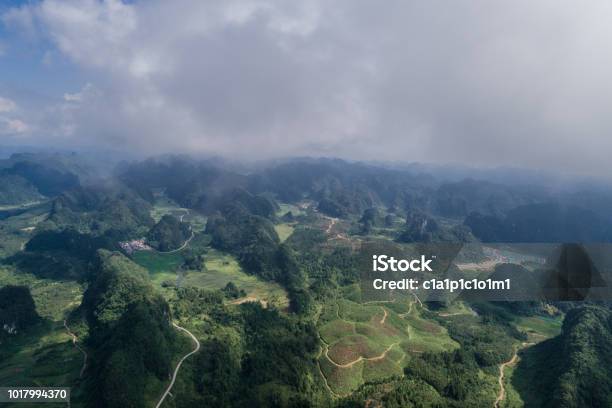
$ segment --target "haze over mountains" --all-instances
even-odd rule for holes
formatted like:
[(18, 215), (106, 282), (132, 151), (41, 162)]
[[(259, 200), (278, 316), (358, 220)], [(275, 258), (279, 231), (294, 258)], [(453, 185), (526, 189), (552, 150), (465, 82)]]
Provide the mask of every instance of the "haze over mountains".
[[(87, 206), (97, 205), (92, 199), (103, 191), (114, 191), (118, 182), (138, 194), (143, 205), (135, 211), (140, 212), (153, 200), (152, 191), (163, 190), (169, 197), (185, 207), (207, 212), (214, 211), (228, 196), (242, 190), (246, 194), (273, 193), (277, 199), (290, 202), (306, 198), (315, 200), (320, 211), (334, 217), (360, 216), (373, 207), (385, 207), (409, 220), (416, 212), (455, 219), (463, 224), (480, 240), (491, 242), (607, 242), (612, 240), (612, 193), (604, 183), (566, 183), (562, 189), (547, 182), (553, 178), (532, 178), (525, 185), (508, 171), (508, 177), (500, 177), (501, 171), (489, 179), (503, 182), (468, 177), (460, 180), (456, 172), (449, 172), (443, 168), (415, 164), (407, 167), (393, 167), (326, 159), (298, 159), (239, 166), (219, 159), (198, 160), (183, 156), (167, 156), (128, 163), (118, 163), (114, 170), (108, 170), (109, 162), (103, 164), (107, 171), (101, 171), (97, 161), (71, 154), (16, 154), (0, 163), (0, 175), (3, 181), (0, 191), (1, 205), (10, 205), (17, 202), (37, 201), (63, 193), (54, 203), (54, 214), (80, 208), (87, 196)], [(479, 176), (484, 171), (464, 169), (464, 174)]]

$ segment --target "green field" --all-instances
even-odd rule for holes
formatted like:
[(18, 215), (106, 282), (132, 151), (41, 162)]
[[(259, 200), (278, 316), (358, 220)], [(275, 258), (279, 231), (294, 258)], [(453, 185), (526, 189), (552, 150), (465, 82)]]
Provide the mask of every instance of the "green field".
[(306, 214), (304, 213), (306, 212), (299, 207), (293, 204), (283, 203), (279, 203), (279, 207), (280, 209), (276, 212), (276, 216), (280, 217), (284, 215), (288, 212), (291, 212), (294, 217), (302, 215)]
[(70, 386), (74, 396), (78, 396), (79, 373), (83, 362), (83, 355), (74, 346), (63, 324), (63, 320), (68, 313), (80, 304), (84, 287), (72, 281), (55, 281), (40, 279), (30, 274), (18, 272), (10, 268), (0, 267), (0, 287), (7, 285), (21, 285), (29, 287), (38, 313), (43, 319), (40, 323), (28, 330), (9, 337), (0, 347), (0, 384), (4, 386), (11, 385), (34, 386)]
[(281, 223), (283, 224), (278, 224), (274, 226), (277, 233), (279, 237), (281, 242), (283, 242), (293, 233), (294, 229), (294, 228), (291, 224), (287, 223)]
[(529, 342), (537, 342), (559, 335), (561, 332), (562, 322), (562, 318), (558, 317), (553, 317), (534, 316), (530, 317), (520, 317), (517, 322), (516, 325), (518, 329), (527, 333)]
[(0, 221), (0, 257), (7, 257), (14, 254), (23, 248), (26, 242), (30, 239), (35, 228), (38, 224), (46, 219), (50, 207), (48, 203), (42, 203), (28, 207), (27, 211), (21, 214), (10, 217)]
[(150, 278), (154, 286), (161, 291), (164, 296), (171, 297), (174, 293), (172, 289), (162, 287), (163, 282), (171, 282), (175, 284), (177, 281), (177, 271), (184, 260), (180, 252), (170, 253), (161, 253), (154, 251), (138, 251), (132, 254), (132, 260), (139, 265), (145, 268), (149, 273)]
[(132, 256), (133, 261), (147, 269), (152, 275), (165, 272), (174, 272), (182, 263), (184, 259), (180, 252), (168, 253), (162, 253), (152, 250), (150, 251), (136, 251)]
[(274, 304), (282, 308), (288, 306), (288, 300), (286, 291), (277, 283), (263, 281), (255, 276), (246, 274), (233, 256), (210, 248), (204, 257), (205, 267), (203, 271), (188, 271), (184, 281), (184, 285), (212, 289), (219, 289), (224, 287), (228, 282), (232, 281), (241, 289), (245, 290), (248, 298)]
[(16, 271), (12, 268), (0, 266), (0, 287), (7, 285), (17, 285), (29, 287), (39, 315), (44, 318), (53, 321), (62, 321), (67, 312), (77, 307), (81, 301), (84, 288), (79, 284), (73, 281), (60, 281), (41, 279), (33, 275)]
[(159, 253), (155, 251), (138, 251), (131, 256), (134, 261), (148, 270), (154, 286), (167, 296), (172, 296), (172, 289), (162, 287), (162, 283), (169, 282), (183, 286), (190, 286), (207, 289), (221, 289), (231, 281), (235, 283), (239, 288), (245, 290), (248, 298), (274, 304), (282, 308), (288, 305), (287, 292), (278, 283), (262, 281), (255, 276), (246, 274), (233, 256), (208, 247), (204, 257), (204, 267), (202, 271), (181, 271), (181, 278), (176, 274), (183, 261), (183, 257), (180, 252), (172, 253)]

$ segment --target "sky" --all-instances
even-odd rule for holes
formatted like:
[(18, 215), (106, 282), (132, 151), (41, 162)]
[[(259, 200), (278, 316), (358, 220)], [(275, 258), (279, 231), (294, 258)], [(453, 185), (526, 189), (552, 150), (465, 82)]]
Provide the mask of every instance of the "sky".
[(320, 156), (379, 161), (420, 162), (522, 167), (602, 176), (612, 171), (612, 1), (521, 0), (387, 1), (346, 0), (330, 1), (162, 0), (130, 1), (108, 0), (1, 1), (0, 5), (0, 145), (23, 145), (122, 150), (146, 154), (169, 153), (216, 154), (239, 158), (260, 159), (294, 156)]

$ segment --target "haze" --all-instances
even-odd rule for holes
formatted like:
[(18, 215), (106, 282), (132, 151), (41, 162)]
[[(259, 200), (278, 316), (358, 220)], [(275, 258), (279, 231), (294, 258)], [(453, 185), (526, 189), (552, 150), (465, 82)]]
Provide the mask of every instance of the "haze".
[(612, 150), (612, 84), (609, 71), (612, 64), (612, 2), (529, 1), (301, 1), (147, 1), (45, 0), (37, 2), (9, 1), (0, 6), (0, 144), (115, 149), (151, 154), (172, 152), (207, 153), (254, 159), (294, 156), (330, 156), (354, 159), (525, 167), (602, 176), (612, 170), (609, 154)]

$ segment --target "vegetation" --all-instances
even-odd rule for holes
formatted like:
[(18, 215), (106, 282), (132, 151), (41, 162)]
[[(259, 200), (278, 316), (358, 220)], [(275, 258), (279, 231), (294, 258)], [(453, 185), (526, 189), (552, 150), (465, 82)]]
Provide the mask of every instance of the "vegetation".
[(21, 176), (13, 175), (0, 175), (0, 206), (16, 205), (39, 201), (44, 198), (33, 185)]
[(99, 255), (99, 269), (96, 279), (85, 292), (82, 307), (89, 329), (88, 346), (93, 350), (92, 364), (89, 370), (91, 379), (90, 402), (91, 406), (112, 406), (143, 407), (148, 405), (150, 388), (157, 389), (159, 382), (166, 379), (170, 371), (173, 352), (176, 348), (177, 336), (170, 324), (169, 307), (162, 297), (155, 293), (149, 281), (146, 271), (130, 261), (121, 254), (100, 250)]
[[(198, 338), (202, 349), (183, 361), (166, 406), (280, 407), (462, 407), (493, 406), (503, 383), (506, 393), (500, 406), (611, 406), (612, 324), (609, 304), (590, 304), (582, 301), (482, 302), (476, 297), (461, 296), (461, 302), (424, 302), (409, 293), (375, 301), (362, 292), (363, 256), (368, 245), (405, 250), (405, 243), (475, 243), (462, 260), (469, 276), (512, 280), (530, 286), (557, 270), (605, 275), (606, 252), (592, 262), (580, 245), (560, 247), (557, 254), (563, 262), (541, 264), (538, 257), (509, 255), (505, 249), (483, 247), (478, 241), (609, 240), (612, 197), (596, 191), (572, 194), (488, 180), (459, 179), (454, 175), (417, 166), (386, 168), (337, 160), (297, 160), (244, 170), (216, 161), (168, 157), (120, 165), (109, 179), (84, 182), (77, 160), (38, 158), (34, 154), (0, 162), (0, 385), (60, 385), (73, 387), (75, 406), (154, 407), (179, 359), (193, 349), (189, 339), (171, 325), (174, 321)], [(134, 240), (134, 251), (116, 252), (121, 242)], [(138, 245), (143, 237), (155, 250)], [(84, 351), (88, 359), (82, 376)], [(460, 270), (451, 266), (449, 277)]]
[(191, 236), (191, 230), (188, 224), (183, 223), (176, 218), (170, 215), (164, 215), (159, 222), (155, 224), (147, 234), (147, 242), (153, 247), (165, 252), (180, 248)]
[(238, 306), (223, 306), (221, 291), (215, 292), (191, 289), (178, 289), (177, 298), (172, 305), (176, 315), (189, 321), (196, 315), (204, 324), (200, 331), (206, 333), (208, 339), (202, 343), (202, 350), (191, 365), (191, 376), (196, 384), (185, 397), (190, 404), (204, 406), (247, 406), (261, 407), (278, 406), (282, 407), (309, 406), (326, 400), (314, 360), (318, 342), (315, 328), (310, 324), (280, 313), (275, 309), (264, 309), (259, 303), (245, 303)]
[(545, 341), (525, 351), (519, 364), (512, 377), (513, 384), (525, 401), (531, 404), (544, 407), (603, 407), (612, 405), (612, 356), (609, 352), (612, 348), (612, 314), (609, 309), (596, 306), (583, 306), (569, 311), (564, 321), (561, 335)]
[(71, 227), (83, 233), (90, 233), (96, 235), (110, 234), (120, 239), (126, 239), (141, 236), (147, 229), (153, 225), (153, 221), (150, 215), (150, 205), (130, 190), (113, 185), (94, 187), (81, 187), (65, 191), (53, 201), (52, 207), (48, 217), (43, 227), (47, 229), (63, 229)]
[(509, 211), (502, 217), (472, 213), (465, 219), (465, 225), (469, 226), (477, 237), (483, 241), (490, 242), (609, 242), (612, 238), (612, 223), (592, 211), (574, 206), (564, 206), (557, 203), (543, 203), (520, 206)]

